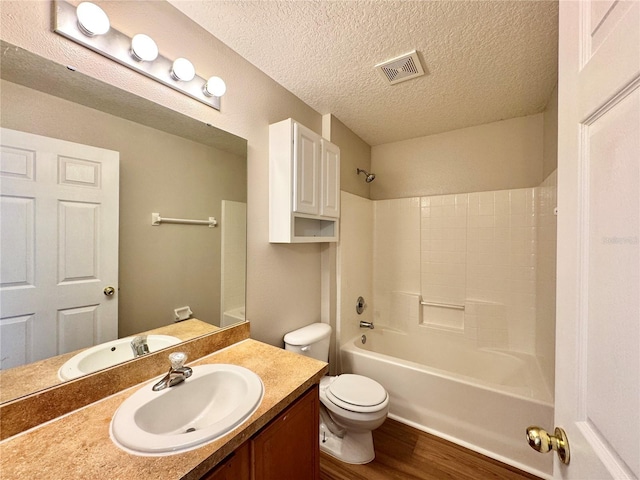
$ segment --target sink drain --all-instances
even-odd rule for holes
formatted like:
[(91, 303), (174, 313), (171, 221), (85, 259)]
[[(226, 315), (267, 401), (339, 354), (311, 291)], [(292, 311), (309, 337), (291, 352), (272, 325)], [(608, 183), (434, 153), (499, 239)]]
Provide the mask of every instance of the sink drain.
[(188, 429), (184, 432), (187, 433), (189, 433), (195, 431), (196, 431), (196, 429), (192, 427)]

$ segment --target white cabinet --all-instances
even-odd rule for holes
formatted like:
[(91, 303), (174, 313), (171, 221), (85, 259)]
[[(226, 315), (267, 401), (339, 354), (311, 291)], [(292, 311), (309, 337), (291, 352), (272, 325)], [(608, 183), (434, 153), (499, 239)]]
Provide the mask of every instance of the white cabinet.
[(269, 136), (270, 226), (270, 243), (336, 242), (338, 237), (340, 206), (340, 149), (309, 129), (291, 119), (270, 125)]
[(322, 138), (321, 143), (322, 148), (321, 151), (321, 183), (322, 187), (321, 198), (321, 214), (325, 216), (339, 218), (340, 216), (340, 151), (338, 147)]

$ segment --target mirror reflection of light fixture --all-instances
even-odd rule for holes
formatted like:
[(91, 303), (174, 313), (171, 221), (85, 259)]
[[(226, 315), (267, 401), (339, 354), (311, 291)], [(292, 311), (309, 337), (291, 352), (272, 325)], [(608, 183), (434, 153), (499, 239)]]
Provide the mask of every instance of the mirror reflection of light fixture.
[(226, 84), (220, 77), (214, 76), (208, 79), (203, 88), (204, 95), (211, 97), (213, 96), (220, 97), (224, 95), (226, 91)]
[(108, 32), (110, 28), (110, 24), (109, 19), (105, 12), (98, 6), (89, 2), (81, 2), (76, 9), (77, 20), (78, 26), (83, 33), (88, 36), (102, 35)]
[(185, 58), (179, 58), (174, 61), (161, 55), (155, 41), (145, 34), (137, 34), (132, 38), (111, 27), (109, 19), (105, 12), (95, 4), (88, 2), (81, 2), (77, 8), (66, 0), (54, 0), (54, 32), (59, 34), (116, 62), (142, 74), (198, 101), (220, 111), (221, 97), (226, 91), (225, 81), (218, 77), (212, 77), (208, 80), (196, 74), (194, 65)]
[(159, 51), (156, 43), (152, 38), (144, 34), (137, 34), (132, 38), (131, 45), (131, 53), (134, 59), (138, 61), (145, 61), (150, 62), (155, 60), (158, 56)]
[(187, 82), (192, 80), (195, 76), (195, 68), (189, 60), (185, 58), (178, 58), (173, 62), (171, 71), (171, 75), (175, 80), (179, 81), (183, 81)]

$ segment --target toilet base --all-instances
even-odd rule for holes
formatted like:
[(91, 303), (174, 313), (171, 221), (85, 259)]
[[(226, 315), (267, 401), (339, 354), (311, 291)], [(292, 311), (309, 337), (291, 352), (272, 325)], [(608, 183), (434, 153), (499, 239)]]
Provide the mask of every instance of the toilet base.
[(332, 433), (323, 421), (320, 424), (320, 450), (330, 455), (343, 462), (351, 464), (365, 464), (371, 462), (375, 457), (372, 434), (371, 431), (356, 433), (348, 431), (341, 437)]

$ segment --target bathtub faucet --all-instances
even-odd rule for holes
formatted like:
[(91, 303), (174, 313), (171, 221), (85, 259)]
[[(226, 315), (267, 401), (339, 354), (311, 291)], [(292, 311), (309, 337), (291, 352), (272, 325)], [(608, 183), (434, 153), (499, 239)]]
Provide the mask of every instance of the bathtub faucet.
[(374, 325), (373, 322), (364, 321), (360, 321), (359, 324), (360, 328), (365, 328), (374, 329)]
[(130, 344), (135, 359), (136, 358), (149, 353), (149, 347), (147, 341), (147, 335), (141, 335), (133, 338)]

